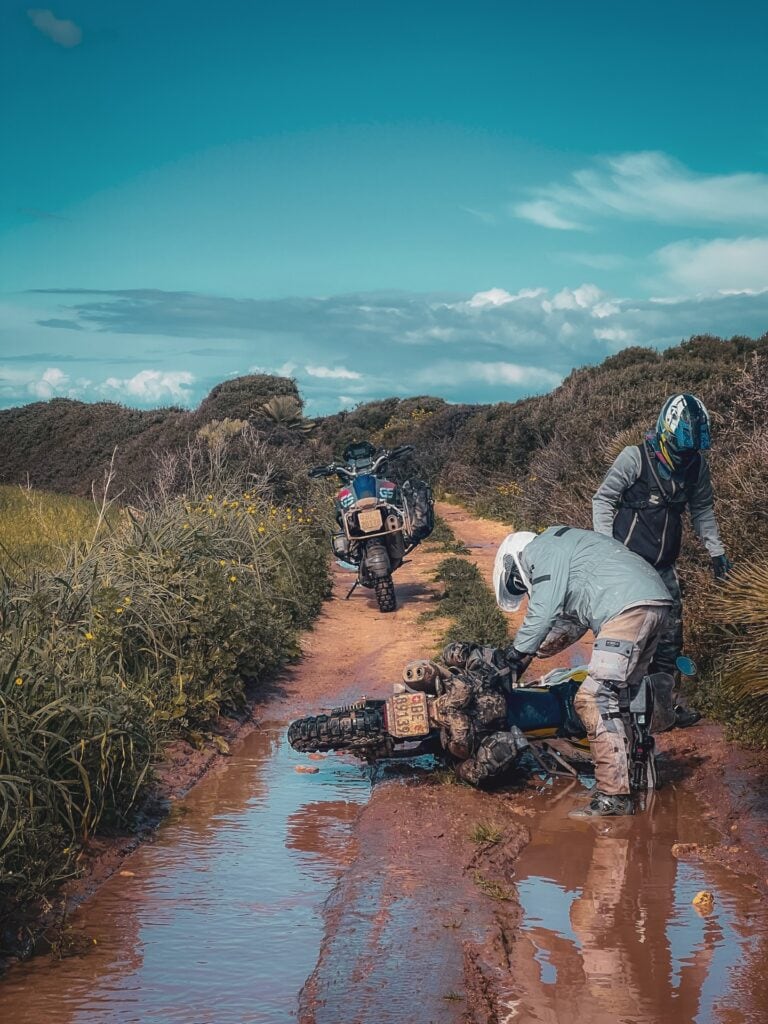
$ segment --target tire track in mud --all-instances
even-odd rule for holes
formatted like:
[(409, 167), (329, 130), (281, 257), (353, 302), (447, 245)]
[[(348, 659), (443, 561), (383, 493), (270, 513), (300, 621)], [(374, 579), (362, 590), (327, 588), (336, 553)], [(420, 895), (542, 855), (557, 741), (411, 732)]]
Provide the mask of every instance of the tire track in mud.
[[(488, 794), (463, 786), (421, 777), (411, 769), (405, 778), (386, 778), (377, 784), (356, 825), (357, 855), (325, 905), (326, 929), (317, 965), (300, 995), (300, 1024), (416, 1024), (497, 1021), (494, 976), (509, 966), (507, 938), (519, 920), (518, 902), (509, 886), (514, 858), (530, 837), (513, 794)], [(498, 544), (508, 531), (502, 524), (479, 519), (454, 506), (439, 502), (437, 510), (469, 549), (488, 582)], [(419, 628), (416, 636), (409, 627), (399, 631), (398, 649), (387, 652), (389, 685), (399, 679), (406, 660), (434, 654), (439, 628)], [(501, 824), (505, 835), (499, 844), (479, 849), (470, 839), (471, 828), (482, 820)], [(442, 556), (421, 550), (415, 554), (416, 573), (426, 578)]]

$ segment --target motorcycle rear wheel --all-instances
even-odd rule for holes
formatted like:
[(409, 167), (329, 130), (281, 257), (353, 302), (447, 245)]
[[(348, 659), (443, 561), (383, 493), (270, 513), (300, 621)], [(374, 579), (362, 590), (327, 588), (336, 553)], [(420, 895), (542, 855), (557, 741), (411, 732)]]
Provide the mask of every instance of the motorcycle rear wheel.
[(394, 584), (391, 575), (383, 578), (377, 579), (375, 586), (376, 597), (379, 609), (382, 613), (395, 612), (397, 604)]
[(362, 758), (372, 758), (384, 756), (390, 753), (393, 747), (392, 739), (384, 728), (383, 701), (367, 701), (360, 704), (334, 710), (327, 714), (305, 717), (292, 722), (288, 730), (288, 740), (293, 749), (304, 752), (347, 750)]

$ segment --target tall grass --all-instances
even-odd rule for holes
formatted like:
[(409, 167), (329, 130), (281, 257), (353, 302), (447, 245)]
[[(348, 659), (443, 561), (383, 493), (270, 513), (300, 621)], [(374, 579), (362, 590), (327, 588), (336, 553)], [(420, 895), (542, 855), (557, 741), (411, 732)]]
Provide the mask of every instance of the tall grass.
[(92, 502), (76, 497), (42, 492), (20, 487), (0, 486), (0, 569), (14, 575), (32, 565), (50, 563), (62, 550), (91, 538), (98, 519), (98, 513)]
[[(29, 561), (27, 572), (5, 573), (0, 581), (0, 921), (41, 898), (76, 869), (78, 853), (98, 827), (124, 823), (135, 808), (163, 742), (178, 735), (200, 745), (211, 737), (218, 713), (243, 706), (246, 687), (298, 652), (298, 635), (316, 616), (328, 586), (324, 531), (312, 507), (277, 505), (263, 482), (229, 478), (218, 469), (192, 474), (185, 494), (160, 492), (139, 507), (111, 512), (95, 530), (93, 514), (74, 519), (68, 544), (41, 546), (47, 558)], [(85, 541), (79, 526), (88, 523), (91, 538)]]

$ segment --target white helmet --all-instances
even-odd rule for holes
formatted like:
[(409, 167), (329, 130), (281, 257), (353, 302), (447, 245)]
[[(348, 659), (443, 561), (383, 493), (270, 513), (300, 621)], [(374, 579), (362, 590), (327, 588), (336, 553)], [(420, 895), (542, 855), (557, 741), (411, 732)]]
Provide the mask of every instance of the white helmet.
[(529, 578), (520, 561), (520, 555), (527, 545), (537, 537), (535, 533), (527, 531), (517, 531), (508, 535), (501, 544), (496, 554), (493, 571), (493, 585), (497, 603), (501, 609), (507, 612), (514, 612), (519, 608), (525, 595), (521, 588), (518, 593), (513, 589), (509, 589), (507, 585), (510, 574), (509, 561), (510, 556), (514, 563), (516, 575), (529, 595), (531, 591), (531, 586)]

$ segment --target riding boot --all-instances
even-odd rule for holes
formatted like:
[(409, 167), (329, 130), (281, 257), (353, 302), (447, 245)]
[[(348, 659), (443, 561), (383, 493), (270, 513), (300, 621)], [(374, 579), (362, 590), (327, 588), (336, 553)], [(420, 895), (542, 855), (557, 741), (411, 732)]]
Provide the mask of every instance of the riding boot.
[(584, 818), (631, 815), (635, 813), (631, 795), (627, 794), (608, 795), (597, 791), (586, 806), (570, 811), (568, 817), (573, 818)]

